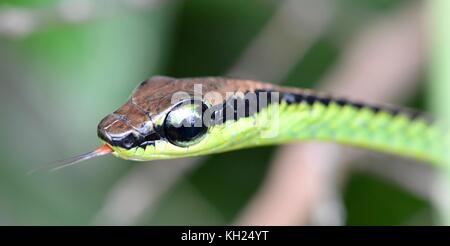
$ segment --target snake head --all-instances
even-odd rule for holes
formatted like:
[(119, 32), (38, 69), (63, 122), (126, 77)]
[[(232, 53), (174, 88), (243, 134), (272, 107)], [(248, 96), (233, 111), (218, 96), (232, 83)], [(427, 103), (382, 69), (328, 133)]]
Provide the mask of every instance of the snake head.
[(135, 90), (128, 101), (118, 109), (104, 118), (98, 125), (98, 137), (113, 150), (112, 154), (120, 158), (143, 161), (148, 160), (175, 158), (200, 155), (230, 150), (235, 146), (250, 142), (240, 138), (252, 138), (252, 134), (259, 130), (255, 126), (255, 117), (251, 117), (248, 107), (239, 115), (236, 102), (244, 100), (234, 92), (251, 92), (258, 88), (270, 87), (266, 84), (248, 83), (244, 80), (228, 79), (218, 77), (179, 79), (157, 76), (141, 83)]

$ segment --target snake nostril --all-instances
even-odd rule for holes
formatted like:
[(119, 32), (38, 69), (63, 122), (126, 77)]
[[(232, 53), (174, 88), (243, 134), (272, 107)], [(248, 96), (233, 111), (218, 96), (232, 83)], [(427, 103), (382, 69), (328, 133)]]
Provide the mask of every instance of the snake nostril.
[(104, 141), (108, 143), (112, 142), (111, 141), (110, 137), (107, 134), (104, 129), (98, 128), (97, 133), (98, 137)]
[(110, 114), (103, 119), (99, 124), (97, 128), (97, 134), (99, 138), (112, 146), (120, 147), (126, 149), (130, 149), (134, 147), (138, 146), (142, 138), (140, 134), (134, 129), (125, 121), (121, 119), (117, 119), (119, 115), (115, 114)]
[(110, 135), (108, 134), (106, 129), (110, 128), (112, 124), (116, 121), (116, 119), (110, 115), (105, 116), (100, 122), (97, 127), (97, 134), (100, 139), (108, 143), (111, 143), (112, 140)]

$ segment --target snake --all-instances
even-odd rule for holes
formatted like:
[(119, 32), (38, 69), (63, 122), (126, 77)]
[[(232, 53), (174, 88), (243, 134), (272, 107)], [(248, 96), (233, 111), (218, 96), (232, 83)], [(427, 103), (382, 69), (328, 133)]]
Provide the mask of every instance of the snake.
[(449, 136), (443, 128), (439, 127), (435, 120), (426, 113), (403, 107), (386, 104), (372, 104), (334, 96), (312, 90), (288, 87), (258, 81), (223, 77), (174, 78), (165, 76), (153, 76), (139, 84), (125, 104), (101, 120), (97, 128), (97, 133), (102, 145), (96, 150), (60, 162), (55, 169), (99, 156), (110, 154), (123, 159), (138, 161), (146, 161), (199, 156), (267, 145), (278, 145), (292, 142), (313, 140), (348, 145), (373, 151), (392, 154), (436, 165), (445, 164), (446, 154), (449, 150)]

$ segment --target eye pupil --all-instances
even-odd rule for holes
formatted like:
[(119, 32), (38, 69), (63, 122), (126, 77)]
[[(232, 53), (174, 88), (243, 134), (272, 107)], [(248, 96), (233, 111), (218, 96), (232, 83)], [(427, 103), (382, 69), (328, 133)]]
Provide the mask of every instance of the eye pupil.
[(200, 103), (193, 104), (181, 104), (177, 106), (169, 112), (165, 120), (164, 127), (165, 125), (165, 133), (168, 140), (173, 144), (182, 147), (186, 147), (196, 143), (207, 131), (207, 127), (203, 123), (203, 118), (202, 120), (203, 113), (207, 108), (206, 104)]

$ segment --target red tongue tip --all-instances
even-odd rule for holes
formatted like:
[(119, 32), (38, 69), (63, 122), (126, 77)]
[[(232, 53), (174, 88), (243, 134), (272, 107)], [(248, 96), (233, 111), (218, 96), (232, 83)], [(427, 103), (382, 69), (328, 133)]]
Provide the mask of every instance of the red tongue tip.
[(108, 146), (110, 145), (105, 144), (104, 145), (95, 150), (95, 152), (101, 155), (105, 155), (113, 152), (112, 148), (110, 147)]

